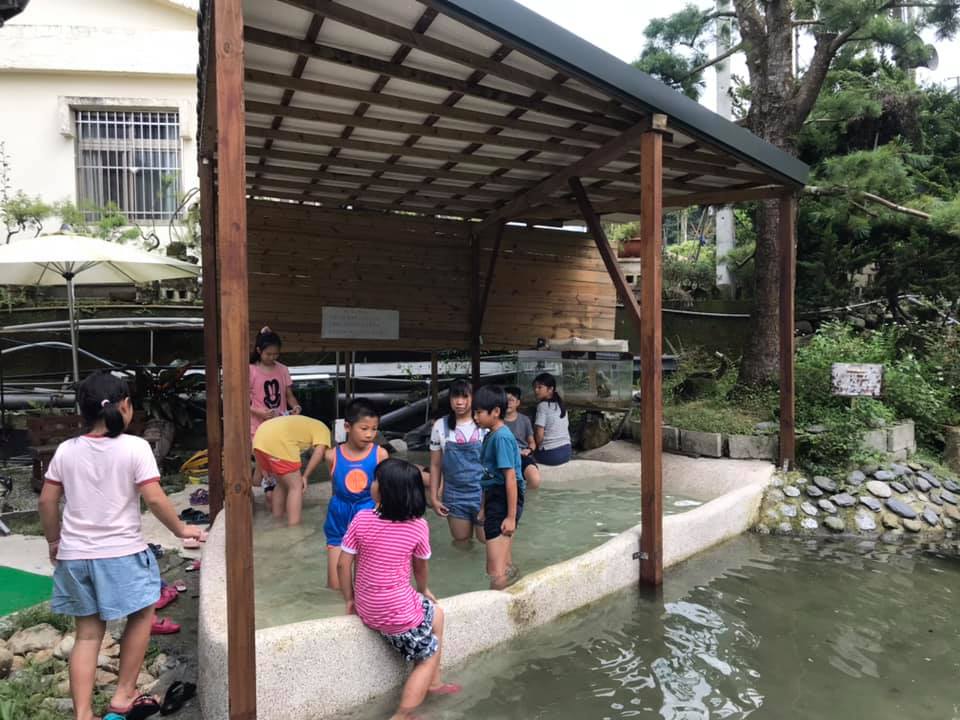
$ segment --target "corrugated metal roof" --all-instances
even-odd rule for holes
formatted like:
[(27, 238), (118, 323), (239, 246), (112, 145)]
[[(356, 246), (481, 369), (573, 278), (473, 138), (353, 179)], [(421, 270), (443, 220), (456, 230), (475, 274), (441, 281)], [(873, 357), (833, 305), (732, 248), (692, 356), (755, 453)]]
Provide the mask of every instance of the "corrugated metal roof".
[[(664, 144), (664, 203), (671, 206), (763, 198), (804, 184), (808, 168), (782, 151), (511, 0), (248, 0), (244, 1), (248, 194), (252, 196), (341, 207), (407, 211), (483, 219), (511, 212), (509, 219), (556, 220), (580, 216), (565, 184), (536, 195), (536, 201), (518, 206), (515, 199), (575, 166), (600, 213), (635, 214), (639, 206), (639, 146), (629, 145), (607, 152), (624, 132), (634, 130), (654, 113), (667, 115), (670, 134)], [(203, 94), (209, 30), (209, 3), (201, 4), (201, 99)]]

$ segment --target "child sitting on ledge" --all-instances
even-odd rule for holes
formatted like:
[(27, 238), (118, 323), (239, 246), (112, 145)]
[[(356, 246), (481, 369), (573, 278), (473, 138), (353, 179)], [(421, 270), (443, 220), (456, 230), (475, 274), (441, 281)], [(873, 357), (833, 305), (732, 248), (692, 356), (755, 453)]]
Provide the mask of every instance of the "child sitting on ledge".
[[(455, 694), (461, 690), (461, 686), (443, 683), (440, 678), (440, 665), (445, 614), (428, 588), (428, 563), (431, 553), (428, 524), (423, 517), (426, 510), (426, 500), (420, 469), (402, 459), (386, 459), (377, 468), (372, 493), (378, 505), (376, 510), (366, 509), (357, 513), (342, 541), (338, 567), (340, 586), (346, 605), (347, 614), (356, 613), (367, 627), (379, 632), (390, 645), (415, 665), (403, 688), (400, 704), (393, 718), (397, 720), (409, 718), (428, 694)], [(410, 584), (411, 570), (416, 581), (416, 591)]]

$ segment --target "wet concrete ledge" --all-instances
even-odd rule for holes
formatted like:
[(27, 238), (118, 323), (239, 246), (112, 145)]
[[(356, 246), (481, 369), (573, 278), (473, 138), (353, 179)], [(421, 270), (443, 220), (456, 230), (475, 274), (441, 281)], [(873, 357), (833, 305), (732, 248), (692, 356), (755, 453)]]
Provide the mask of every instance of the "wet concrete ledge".
[[(279, 720), (293, 717), (332, 718), (403, 682), (406, 672), (403, 661), (353, 615), (300, 622), (257, 630), (258, 720)], [(447, 668), (539, 625), (639, 582), (639, 565), (632, 555), (639, 549), (639, 524), (587, 553), (527, 575), (508, 590), (471, 592), (440, 599), (447, 615), (443, 665)], [(679, 456), (664, 456), (664, 492), (706, 501), (696, 509), (664, 518), (664, 564), (667, 568), (750, 528), (756, 521), (764, 489), (773, 478), (774, 465), (759, 461), (697, 460)], [(203, 556), (199, 626), (200, 695), (205, 720), (227, 720), (226, 576), (224, 554), (224, 518), (222, 514), (211, 531)], [(544, 482), (558, 484), (580, 476), (603, 473), (612, 479), (639, 479), (640, 463), (616, 463), (576, 460), (561, 468), (544, 468)], [(362, 672), (341, 672), (340, 668), (362, 668)]]

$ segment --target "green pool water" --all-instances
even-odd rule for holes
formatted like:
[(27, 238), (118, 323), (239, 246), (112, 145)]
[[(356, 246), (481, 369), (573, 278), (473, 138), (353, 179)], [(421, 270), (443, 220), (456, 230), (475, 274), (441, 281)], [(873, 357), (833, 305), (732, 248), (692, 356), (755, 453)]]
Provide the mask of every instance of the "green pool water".
[[(662, 597), (645, 597), (635, 589), (629, 589), (476, 657), (445, 674), (466, 687), (459, 696), (427, 701), (418, 716), (425, 720), (480, 718), (488, 720), (611, 720), (625, 718), (692, 720), (767, 718), (778, 720), (904, 720), (960, 718), (960, 626), (956, 616), (960, 591), (960, 560), (954, 550), (916, 545), (895, 547), (872, 542), (813, 542), (747, 535), (705, 553), (667, 573)], [(368, 720), (387, 717), (397, 695), (390, 695), (345, 716), (343, 720)]]
[[(541, 489), (529, 493), (514, 544), (514, 562), (522, 575), (573, 557), (601, 544), (640, 522), (640, 497), (638, 483), (589, 478), (579, 481)], [(322, 527), (326, 512), (326, 501), (307, 504), (302, 526), (294, 528), (278, 527), (262, 506), (256, 508), (254, 520), (254, 549), (257, 627), (266, 627), (343, 613), (341, 594), (326, 589), (326, 552)], [(430, 562), (430, 588), (440, 597), (489, 588), (489, 580), (485, 574), (484, 547), (475, 542), (467, 550), (452, 545), (446, 520), (428, 510), (433, 556)], [(665, 496), (665, 514), (687, 511), (702, 503), (688, 498)]]

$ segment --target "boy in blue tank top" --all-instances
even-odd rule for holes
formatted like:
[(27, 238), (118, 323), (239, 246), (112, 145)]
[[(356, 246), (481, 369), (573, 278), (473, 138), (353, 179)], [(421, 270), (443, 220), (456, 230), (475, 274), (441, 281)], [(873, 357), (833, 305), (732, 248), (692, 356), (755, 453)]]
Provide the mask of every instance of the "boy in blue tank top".
[(361, 510), (375, 508), (375, 503), (371, 495), (371, 486), (374, 480), (377, 465), (388, 457), (387, 451), (375, 443), (379, 427), (379, 415), (374, 406), (366, 399), (356, 398), (346, 407), (345, 418), (346, 442), (327, 452), (326, 460), (331, 472), (332, 493), (323, 530), (326, 537), (328, 568), (328, 588), (340, 589), (337, 567), (341, 551), (342, 539), (355, 515)]

